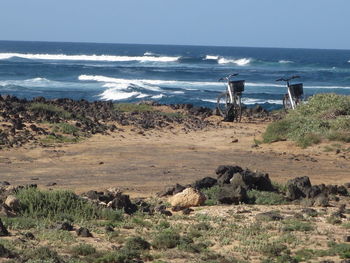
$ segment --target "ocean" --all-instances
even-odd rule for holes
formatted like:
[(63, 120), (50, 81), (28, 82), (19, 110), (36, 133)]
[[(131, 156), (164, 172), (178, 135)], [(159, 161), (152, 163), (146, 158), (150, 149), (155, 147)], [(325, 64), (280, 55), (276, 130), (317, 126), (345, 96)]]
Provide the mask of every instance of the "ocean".
[(143, 100), (155, 100), (163, 104), (186, 103), (214, 108), (216, 103), (216, 97), (226, 88), (218, 79), (231, 73), (239, 73), (238, 79), (246, 80), (246, 86), (242, 98), (243, 103), (248, 106), (260, 105), (269, 110), (281, 108), (282, 96), (286, 91), (285, 84), (274, 81), (279, 78), (294, 75), (302, 76), (298, 82), (303, 82), (305, 97), (318, 93), (334, 93), (350, 95), (350, 50), (330, 50), (232, 47), (118, 44), (38, 42), (12, 41), (0, 41), (0, 94), (10, 94), (22, 98), (31, 98), (41, 96), (48, 98), (66, 98), (92, 100), (112, 100), (118, 102), (133, 102)]

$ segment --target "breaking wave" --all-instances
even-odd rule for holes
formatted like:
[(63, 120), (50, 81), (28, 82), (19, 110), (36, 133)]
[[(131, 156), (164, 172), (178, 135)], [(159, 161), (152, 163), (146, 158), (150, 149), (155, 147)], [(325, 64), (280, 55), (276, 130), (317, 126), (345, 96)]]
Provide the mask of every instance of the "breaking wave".
[(144, 56), (125, 56), (103, 55), (78, 55), (56, 54), (35, 54), (13, 53), (0, 53), (0, 59), (4, 60), (5, 59), (9, 59), (17, 57), (26, 59), (47, 60), (56, 60), (79, 61), (96, 61), (119, 62), (137, 61), (141, 62), (173, 62), (177, 61), (180, 57), (163, 56), (148, 56), (150, 55)]
[(219, 64), (235, 64), (239, 66), (244, 66), (248, 65), (251, 61), (251, 59), (247, 58), (235, 59), (219, 58), (218, 61)]

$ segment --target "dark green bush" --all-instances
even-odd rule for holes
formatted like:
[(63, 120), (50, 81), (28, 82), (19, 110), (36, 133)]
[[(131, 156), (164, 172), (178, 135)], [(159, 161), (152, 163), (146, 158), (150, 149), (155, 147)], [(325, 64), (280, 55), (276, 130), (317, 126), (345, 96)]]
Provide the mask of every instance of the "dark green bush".
[(65, 219), (64, 215), (73, 220), (106, 219), (120, 219), (120, 213), (108, 209), (108, 210), (97, 206), (81, 198), (72, 192), (63, 190), (49, 191), (39, 190), (35, 188), (25, 188), (17, 192), (16, 196), (19, 198), (21, 205), (21, 213), (23, 216), (35, 218), (47, 218), (60, 221)]
[(166, 229), (156, 234), (153, 240), (152, 245), (154, 248), (158, 249), (162, 249), (173, 248), (180, 244), (180, 236), (175, 230), (171, 229)]
[(134, 237), (131, 237), (126, 240), (125, 244), (125, 248), (129, 250), (146, 250), (150, 249), (150, 243), (145, 240), (142, 238), (138, 236)]
[(88, 244), (78, 244), (80, 245), (73, 246), (71, 250), (72, 252), (75, 256), (86, 256), (91, 255), (96, 253), (96, 250), (92, 245)]

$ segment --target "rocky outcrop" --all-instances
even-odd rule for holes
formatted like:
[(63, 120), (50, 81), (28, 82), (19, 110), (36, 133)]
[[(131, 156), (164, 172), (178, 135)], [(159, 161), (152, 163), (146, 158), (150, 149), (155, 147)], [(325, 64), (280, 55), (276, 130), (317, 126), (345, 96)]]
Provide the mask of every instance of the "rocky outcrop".
[(217, 197), (219, 203), (224, 204), (237, 204), (245, 202), (247, 202), (248, 199), (246, 189), (241, 186), (225, 185), (223, 186), (222, 186), (218, 192)]

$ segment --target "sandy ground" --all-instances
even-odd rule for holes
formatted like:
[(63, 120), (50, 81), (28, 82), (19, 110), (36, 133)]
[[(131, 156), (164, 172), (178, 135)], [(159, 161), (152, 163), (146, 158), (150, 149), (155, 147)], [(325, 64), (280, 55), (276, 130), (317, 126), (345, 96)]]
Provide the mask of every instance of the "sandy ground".
[[(23, 184), (34, 183), (44, 187), (49, 183), (58, 183), (51, 188), (66, 188), (81, 192), (92, 189), (97, 190), (109, 187), (119, 187), (133, 196), (147, 196), (176, 183), (185, 184), (206, 176), (215, 176), (215, 169), (219, 164), (238, 165), (242, 167), (269, 173), (271, 179), (282, 183), (293, 177), (308, 175), (311, 179), (312, 183), (339, 184), (350, 182), (350, 153), (325, 152), (323, 144), (304, 149), (297, 147), (291, 142), (281, 142), (254, 147), (254, 138), (258, 138), (266, 127), (266, 123), (242, 123), (227, 124), (222, 128), (211, 128), (207, 130), (185, 133), (175, 129), (170, 131), (150, 130), (141, 135), (127, 128), (122, 132), (117, 132), (109, 136), (97, 135), (77, 144), (60, 145), (53, 147), (40, 147), (27, 145), (21, 148), (0, 151), (0, 180), (5, 180), (13, 184)], [(349, 148), (350, 144), (341, 147)]]

